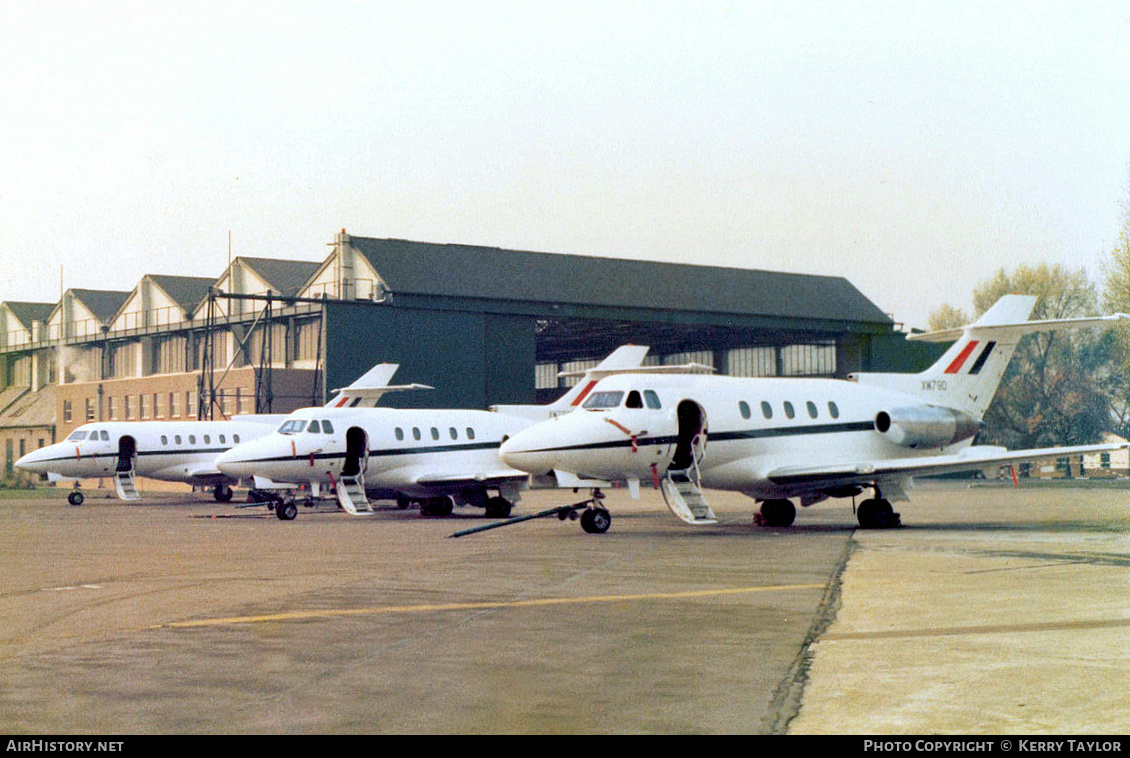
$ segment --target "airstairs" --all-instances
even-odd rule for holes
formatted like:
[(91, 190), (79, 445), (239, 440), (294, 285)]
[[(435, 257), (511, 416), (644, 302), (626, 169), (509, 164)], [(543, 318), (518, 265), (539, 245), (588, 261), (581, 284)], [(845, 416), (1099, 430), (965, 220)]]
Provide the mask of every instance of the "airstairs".
[(140, 495), (136, 487), (134, 472), (133, 468), (115, 470), (114, 479), (114, 484), (116, 492), (119, 498), (123, 500), (140, 500)]
[(373, 513), (373, 509), (367, 498), (363, 474), (355, 476), (342, 476), (337, 483), (336, 492), (337, 499), (342, 508), (351, 514), (358, 515), (365, 513)]
[(661, 491), (670, 510), (678, 518), (687, 523), (695, 525), (708, 525), (717, 523), (717, 518), (704, 498), (700, 484), (700, 476), (698, 464), (699, 458), (696, 454), (690, 468), (679, 470), (668, 470), (661, 482)]

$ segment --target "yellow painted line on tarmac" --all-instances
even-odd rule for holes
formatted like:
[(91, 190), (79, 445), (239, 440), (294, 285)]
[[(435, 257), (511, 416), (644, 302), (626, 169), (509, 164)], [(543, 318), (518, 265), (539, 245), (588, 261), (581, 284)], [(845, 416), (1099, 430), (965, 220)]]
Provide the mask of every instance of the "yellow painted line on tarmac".
[(314, 610), (172, 622), (152, 626), (147, 629), (177, 629), (323, 619), (353, 616), (524, 608), (577, 604), (610, 603), (663, 600), (701, 599), (714, 597), (803, 590), (824, 589), (825, 584), (812, 584), (764, 586), (679, 592), (536, 599), (515, 601), (494, 601), (373, 607), (366, 608)]

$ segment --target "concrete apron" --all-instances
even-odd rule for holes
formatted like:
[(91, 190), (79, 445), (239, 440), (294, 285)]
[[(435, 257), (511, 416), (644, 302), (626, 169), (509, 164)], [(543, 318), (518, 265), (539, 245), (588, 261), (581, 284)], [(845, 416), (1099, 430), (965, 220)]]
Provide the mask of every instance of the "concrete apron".
[[(856, 546), (843, 575), (839, 609), (833, 623), (813, 646), (800, 713), (787, 726), (790, 734), (1130, 734), (1130, 520), (1126, 492), (1086, 493), (973, 489), (915, 497), (915, 507), (900, 507), (910, 527), (887, 531), (856, 531)], [(961, 511), (973, 504), (990, 506), (975, 513)]]

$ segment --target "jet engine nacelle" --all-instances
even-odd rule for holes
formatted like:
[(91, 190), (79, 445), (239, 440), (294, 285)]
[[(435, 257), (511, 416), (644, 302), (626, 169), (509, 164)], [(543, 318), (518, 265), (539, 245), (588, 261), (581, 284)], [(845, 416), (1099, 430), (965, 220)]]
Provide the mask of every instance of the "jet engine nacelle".
[(966, 413), (948, 408), (926, 405), (897, 408), (887, 411), (881, 411), (875, 416), (874, 429), (892, 443), (911, 448), (943, 447), (972, 437), (981, 429), (982, 422)]

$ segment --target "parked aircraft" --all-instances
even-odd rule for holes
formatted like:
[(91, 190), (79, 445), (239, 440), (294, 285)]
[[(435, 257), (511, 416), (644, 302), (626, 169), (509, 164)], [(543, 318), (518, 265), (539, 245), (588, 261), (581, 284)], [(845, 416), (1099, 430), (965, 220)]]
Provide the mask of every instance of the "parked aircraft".
[[(806, 507), (830, 497), (853, 497), (869, 489), (874, 495), (860, 503), (856, 514), (861, 527), (895, 526), (900, 522), (890, 500), (904, 500), (914, 477), (980, 469), (995, 474), (1001, 465), (1115, 449), (1126, 445), (1091, 445), (1010, 451), (1000, 447), (971, 445), (1017, 344), (1023, 335), (1057, 328), (1102, 325), (1127, 316), (1026, 322), (1037, 299), (1012, 294), (1001, 299), (974, 324), (949, 332), (915, 335), (918, 339), (955, 342), (933, 366), (919, 374), (860, 373), (844, 379), (742, 378), (719, 376), (619, 374), (599, 381), (578, 411), (541, 422), (511, 436), (499, 449), (503, 463), (551, 482), (562, 475), (625, 483), (637, 498), (643, 481), (655, 485), (674, 514), (689, 524), (713, 524), (717, 521), (701, 490), (705, 488), (739, 491), (761, 503), (758, 522), (774, 526), (791, 526), (797, 513), (791, 497)], [(586, 532), (606, 532), (611, 519), (597, 493), (581, 520)]]
[[(497, 449), (508, 436), (540, 420), (571, 409), (584, 400), (599, 379), (621, 370), (638, 370), (649, 348), (629, 345), (617, 349), (594, 368), (587, 370), (584, 379), (554, 403), (540, 406), (494, 406), (490, 411), (335, 407), (301, 409), (290, 415), (277, 431), (224, 452), (215, 462), (219, 469), (231, 478), (261, 477), (277, 483), (309, 484), (314, 491), (332, 487), (342, 508), (353, 515), (373, 512), (366, 492), (379, 491), (397, 498), (402, 506), (419, 500), (423, 514), (448, 515), (455, 504), (483, 507), (489, 517), (507, 517), (528, 482), (528, 475), (500, 463)], [(298, 511), (292, 500), (283, 500), (275, 505), (276, 515), (283, 520), (293, 519)]]
[[(216, 502), (230, 502), (236, 478), (227, 476), (216, 468), (216, 457), (236, 445), (271, 433), (286, 414), (240, 415), (228, 420), (143, 421), (92, 422), (79, 426), (64, 441), (38, 449), (20, 458), (15, 464), (18, 468), (63, 479), (112, 478), (118, 497), (125, 500), (139, 500), (136, 476), (211, 487)], [(337, 391), (329, 405), (357, 407), (376, 403), (385, 392), (396, 390), (423, 389), (425, 385), (387, 385), (397, 368), (396, 364), (379, 364), (348, 387)], [(76, 487), (67, 498), (72, 505), (80, 505), (84, 498), (76, 480)]]

